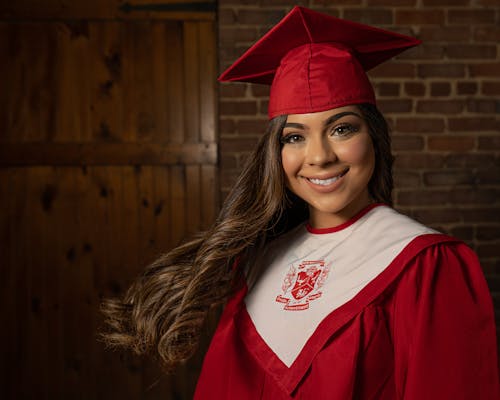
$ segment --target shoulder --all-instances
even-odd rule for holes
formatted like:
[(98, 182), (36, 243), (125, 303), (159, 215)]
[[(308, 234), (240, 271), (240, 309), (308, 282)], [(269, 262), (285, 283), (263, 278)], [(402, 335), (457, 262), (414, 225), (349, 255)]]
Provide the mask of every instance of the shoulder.
[(438, 231), (426, 226), (410, 217), (399, 212), (390, 206), (384, 205), (379, 205), (371, 210), (362, 218), (365, 228), (372, 230), (378, 233), (390, 234), (393, 236), (405, 236), (408, 234), (416, 235), (421, 234), (438, 233)]

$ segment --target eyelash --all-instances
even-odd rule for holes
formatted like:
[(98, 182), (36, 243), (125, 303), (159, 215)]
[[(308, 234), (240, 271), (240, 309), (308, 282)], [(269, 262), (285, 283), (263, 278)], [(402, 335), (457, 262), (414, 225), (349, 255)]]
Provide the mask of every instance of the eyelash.
[(280, 143), (283, 144), (293, 144), (303, 140), (303, 138), (300, 134), (292, 133), (285, 136), (282, 136), (280, 139)]
[[(358, 131), (360, 129), (348, 123), (344, 123), (339, 125), (334, 126), (330, 131), (330, 136), (337, 136), (342, 138), (347, 137), (352, 134)], [(304, 138), (302, 135), (295, 133), (291, 133), (287, 135), (280, 138), (281, 144), (292, 144), (297, 143), (304, 140)], [(344, 128), (348, 132), (338, 132), (340, 130), (344, 130)], [(338, 135), (335, 135), (336, 131)]]
[(345, 123), (344, 123), (334, 127), (331, 132), (332, 134), (338, 130), (341, 129), (345, 129), (349, 130), (345, 133), (340, 133), (340, 135), (338, 136), (344, 137), (349, 135), (358, 131), (358, 127), (356, 127), (351, 124)]

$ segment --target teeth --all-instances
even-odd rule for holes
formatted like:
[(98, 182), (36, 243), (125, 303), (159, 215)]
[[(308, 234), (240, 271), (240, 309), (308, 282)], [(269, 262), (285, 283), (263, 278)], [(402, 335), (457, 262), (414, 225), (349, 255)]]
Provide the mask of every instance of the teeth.
[(319, 185), (326, 186), (331, 184), (336, 181), (340, 178), (344, 176), (347, 172), (347, 170), (337, 176), (327, 179), (321, 180), (323, 179), (308, 178), (309, 181), (317, 185)]
[(340, 175), (336, 177), (331, 178), (324, 180), (311, 178), (308, 180), (315, 184), (325, 186), (330, 184), (334, 182), (339, 179)]

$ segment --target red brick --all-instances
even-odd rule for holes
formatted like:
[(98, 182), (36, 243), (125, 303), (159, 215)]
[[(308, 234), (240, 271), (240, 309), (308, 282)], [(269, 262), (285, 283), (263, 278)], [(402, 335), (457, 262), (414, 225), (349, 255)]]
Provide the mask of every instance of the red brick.
[[(318, 12), (337, 17), (341, 16), (340, 15), (339, 9), (335, 8), (331, 8), (331, 3), (327, 0), (322, 2), (327, 4), (325, 6), (321, 5), (316, 6), (312, 7), (311, 8)], [(345, 0), (347, 2), (352, 0)], [(289, 0), (288, 3), (290, 4)]]
[(474, 40), (484, 43), (485, 42), (489, 42), (496, 43), (500, 42), (500, 28), (497, 26), (481, 26), (474, 29)]
[(457, 226), (450, 229), (448, 233), (452, 236), (462, 240), (464, 241), (467, 240), (473, 240), (474, 236), (474, 230), (473, 226), (464, 226), (460, 225), (462, 226)]
[(500, 149), (500, 138), (499, 134), (494, 136), (482, 136), (478, 137), (478, 149), (481, 150), (489, 150), (491, 151)]
[[(333, 5), (337, 6), (342, 5), (357, 5), (362, 3), (362, 0), (340, 0), (334, 2)], [(316, 6), (327, 7), (332, 6), (331, 0), (312, 0), (311, 8), (312, 7)], [(291, 4), (289, 0), (284, 0), (282, 1), (287, 1), (287, 4)]]
[(391, 6), (395, 7), (408, 6), (413, 6), (416, 4), (416, 0), (368, 0), (368, 6)]
[(456, 204), (472, 205), (481, 204), (491, 204), (495, 202), (498, 194), (496, 190), (492, 189), (478, 189), (474, 187), (470, 186), (471, 187), (453, 188), (450, 192), (450, 197), (451, 203)]
[(252, 85), (251, 86), (251, 90), (252, 96), (257, 97), (268, 97), (270, 92), (270, 86), (268, 85), (254, 84)]
[(476, 2), (478, 5), (485, 6), (500, 6), (500, 0), (476, 0)]
[(477, 255), (482, 258), (483, 257), (498, 257), (500, 254), (500, 243), (482, 243), (477, 245), (476, 250)]
[(387, 9), (367, 8), (361, 9), (345, 9), (344, 11), (343, 18), (349, 20), (372, 25), (389, 25), (393, 24), (393, 15), (391, 10)]
[(463, 81), (461, 82), (457, 82), (457, 94), (462, 95), (469, 95), (476, 94), (477, 90), (477, 86), (478, 87), (476, 82), (471, 82)]
[(225, 84), (220, 84), (219, 89), (219, 96), (222, 98), (233, 98), (244, 97), (247, 87), (247, 85), (239, 83), (223, 83)]
[(473, 113), (483, 113), (494, 114), (500, 111), (500, 101), (491, 99), (471, 99), (467, 101), (467, 111)]
[(257, 105), (255, 101), (237, 101), (232, 100), (228, 101), (220, 101), (220, 113), (223, 115), (255, 115), (257, 111)]
[(481, 90), (484, 95), (500, 95), (500, 81), (483, 81), (481, 84)]
[(439, 132), (443, 132), (445, 127), (444, 119), (438, 118), (413, 118), (415, 117), (403, 118), (403, 117), (397, 119), (394, 130), (395, 132), (408, 133), (420, 133)]
[(411, 112), (412, 108), (412, 100), (408, 99), (400, 99), (394, 100), (382, 99), (377, 101), (377, 104), (380, 110), (384, 113), (400, 113)]
[(494, 189), (483, 189), (471, 186), (467, 187), (454, 188), (449, 191), (450, 195), (451, 202), (455, 204), (465, 204), (469, 205), (484, 204), (494, 204), (498, 197), (498, 191)]
[(433, 208), (431, 209), (427, 209), (417, 210), (413, 213), (416, 219), (427, 225), (430, 224), (442, 223), (446, 223), (461, 222), (461, 211), (455, 208)]
[(440, 10), (395, 10), (395, 25), (434, 25), (439, 24), (443, 25), (445, 20), (445, 16), (444, 11)]
[(426, 113), (456, 114), (462, 112), (464, 105), (464, 101), (460, 100), (417, 100), (417, 112)]
[(440, 168), (444, 166), (444, 159), (443, 155), (435, 154), (431, 154), (423, 152), (417, 152), (415, 153), (397, 153), (395, 160), (395, 166), (396, 170), (403, 169), (413, 169), (436, 168)]
[(235, 125), (235, 123), (233, 119), (220, 118), (219, 121), (219, 125), (218, 129), (221, 134), (234, 134), (236, 130)]
[[(413, 28), (409, 26), (407, 27), (399, 25), (392, 25), (387, 27), (390, 31), (404, 35), (415, 37), (417, 36), (417, 34)], [(398, 57), (397, 55), (396, 58)]]
[(448, 127), (450, 131), (455, 132), (461, 131), (462, 132), (469, 132), (486, 131), (493, 130), (497, 129), (498, 125), (498, 121), (493, 117), (456, 117), (454, 118), (449, 118), (448, 123)]
[(268, 113), (269, 101), (267, 100), (260, 100), (259, 103), (259, 113), (265, 115), (269, 114)]
[(237, 156), (234, 154), (228, 153), (230, 154), (221, 154), (220, 159), (220, 168), (224, 170), (232, 169), (236, 169), (238, 164), (237, 161)]
[[(499, 259), (495, 261), (493, 260), (481, 260), (481, 266), (484, 272), (485, 272), (486, 278), (488, 281), (490, 279), (488, 275), (488, 274), (492, 275), (496, 275), (500, 270), (500, 259)], [(500, 283), (500, 273), (498, 276)], [(500, 302), (500, 299), (496, 300)], [(495, 295), (493, 292), (493, 296)]]
[(451, 59), (495, 59), (497, 55), (497, 50), (495, 45), (484, 45), (472, 44), (468, 45), (464, 44), (454, 44), (446, 47), (446, 52), (447, 56)]
[(450, 186), (468, 184), (473, 184), (475, 181), (475, 177), (474, 173), (469, 170), (441, 170), (437, 171), (426, 172), (423, 174), (424, 184), (431, 186)]
[[(290, 6), (290, 1), (288, 0), (266, 0), (264, 4), (266, 5), (264, 6), (272, 6), (276, 5), (283, 6)], [(295, 0), (293, 5), (307, 6), (308, 4), (307, 0)], [(256, 5), (254, 4), (258, 3), (254, 0), (249, 0), (250, 4)], [(358, 0), (349, 0), (351, 1), (360, 1)], [(344, 0), (347, 1), (349, 1), (348, 0)], [(261, 3), (260, 1), (259, 4)]]
[(375, 84), (375, 89), (378, 96), (398, 96), (400, 92), (400, 84), (398, 83), (381, 82)]
[(431, 60), (442, 59), (444, 56), (444, 46), (438, 45), (432, 45), (424, 44), (412, 48), (404, 52), (397, 56), (397, 59), (406, 60)]
[(500, 77), (500, 63), (480, 63), (476, 64), (470, 64), (469, 66), (470, 76), (475, 77), (482, 77), (480, 76), (489, 77)]
[(285, 13), (284, 11), (278, 10), (251, 9), (241, 9), (237, 12), (236, 21), (241, 24), (254, 25), (273, 25), (275, 24), (284, 17)]
[(233, 26), (229, 27), (221, 27), (219, 31), (219, 42), (223, 45), (230, 45), (236, 42), (248, 42), (252, 43), (258, 39), (257, 34), (257, 30), (253, 27), (249, 28), (241, 27), (236, 27)]
[(407, 95), (412, 96), (421, 96), (425, 95), (426, 89), (425, 84), (418, 82), (406, 82), (404, 86), (405, 92)]
[(495, 23), (495, 13), (490, 10), (475, 9), (465, 9), (461, 10), (448, 10), (448, 24), (469, 24), (473, 25), (485, 23)]
[(231, 6), (235, 6), (248, 5), (255, 5), (255, 1), (249, 0), (220, 0), (219, 3), (219, 5), (225, 8), (231, 8)]
[(453, 151), (465, 151), (473, 149), (475, 146), (475, 138), (471, 137), (457, 136), (434, 136), (428, 138), (428, 150)]
[(225, 154), (248, 151), (249, 149), (253, 149), (256, 145), (258, 141), (258, 137), (252, 138), (247, 137), (243, 138), (239, 137), (233, 138), (224, 138), (220, 140), (220, 153)]
[(236, 19), (236, 17), (233, 9), (228, 9), (220, 7), (218, 13), (219, 26), (226, 25), (228, 25), (234, 23)]
[(426, 6), (446, 6), (446, 5), (450, 6), (454, 6), (469, 5), (470, 1), (471, 0), (423, 0), (423, 5)]
[(389, 63), (384, 63), (380, 65), (369, 71), (368, 75), (371, 77), (407, 77), (411, 78), (415, 76), (415, 65), (410, 63), (391, 62)]
[(421, 186), (421, 178), (419, 172), (412, 172), (402, 171), (396, 170), (393, 175), (395, 187), (400, 188), (410, 187), (413, 188)]
[(475, 223), (484, 222), (491, 222), (494, 218), (498, 218), (498, 215), (500, 215), (500, 207), (496, 206), (490, 207), (481, 206), (480, 208), (465, 208), (461, 210), (462, 217), (465, 222), (471, 222)]
[(445, 64), (420, 64), (418, 67), (418, 76), (426, 78), (427, 77), (436, 77), (455, 78), (459, 78), (465, 76), (465, 66), (462, 64), (453, 64), (447, 63)]
[(441, 26), (439, 27), (422, 27), (420, 30), (419, 39), (423, 40), (424, 42), (428, 42), (432, 41), (437, 42), (461, 42), (469, 40), (470, 36), (469, 27), (445, 27)]
[(449, 96), (451, 92), (451, 86), (449, 82), (432, 82), (431, 85), (431, 96), (435, 97), (440, 96)]
[(393, 150), (398, 151), (419, 150), (423, 149), (424, 145), (424, 141), (421, 136), (399, 135), (397, 136), (393, 136), (392, 141), (392, 146)]
[(219, 56), (220, 64), (221, 64), (219, 68), (220, 72), (222, 72), (240, 56), (244, 52), (236, 46), (229, 46), (227, 47), (221, 47), (219, 51)]
[[(498, 223), (494, 225), (480, 225), (476, 227), (476, 237), (478, 240), (485, 241), (499, 240), (500, 224)], [(500, 248), (500, 243), (499, 246)]]
[(498, 186), (500, 183), (500, 167), (498, 167), (498, 163), (497, 161), (497, 165), (490, 168), (479, 169), (477, 172), (477, 183), (479, 184), (483, 184), (487, 185), (489, 184)]
[(457, 168), (477, 168), (475, 167), (485, 168), (489, 170), (496, 165), (495, 158), (490, 154), (465, 152), (466, 153), (458, 153), (450, 154), (446, 156), (445, 163), (446, 167)]
[(256, 136), (260, 137), (265, 132), (267, 123), (268, 123), (267, 119), (257, 119), (253, 118), (248, 120), (240, 120), (236, 122), (236, 127), (238, 134), (243, 135), (249, 135)]
[(398, 203), (404, 206), (407, 205), (413, 205), (418, 204), (419, 206), (438, 205), (450, 204), (450, 195), (449, 191), (423, 189), (425, 190), (420, 189), (418, 190), (407, 190), (398, 192)]
[(224, 191), (229, 191), (234, 185), (241, 171), (237, 170), (222, 170), (220, 174), (220, 184), (223, 192)]

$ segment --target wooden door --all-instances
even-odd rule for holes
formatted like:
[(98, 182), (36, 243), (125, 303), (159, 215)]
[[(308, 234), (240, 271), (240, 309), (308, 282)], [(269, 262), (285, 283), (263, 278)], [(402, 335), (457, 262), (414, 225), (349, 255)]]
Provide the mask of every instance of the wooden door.
[(215, 101), (216, 59), (214, 4), (208, 3), (186, 11), (186, 4), (140, 0), (130, 4), (111, 0), (45, 1), (24, 0), (0, 6), (0, 66), (2, 79), (0, 95), (0, 289), (2, 365), (0, 399), (191, 399), (201, 357), (169, 377), (153, 363), (129, 355), (108, 351), (95, 339), (102, 322), (98, 306), (103, 298), (121, 294), (143, 267), (187, 236), (210, 225), (217, 209), (217, 155)]

